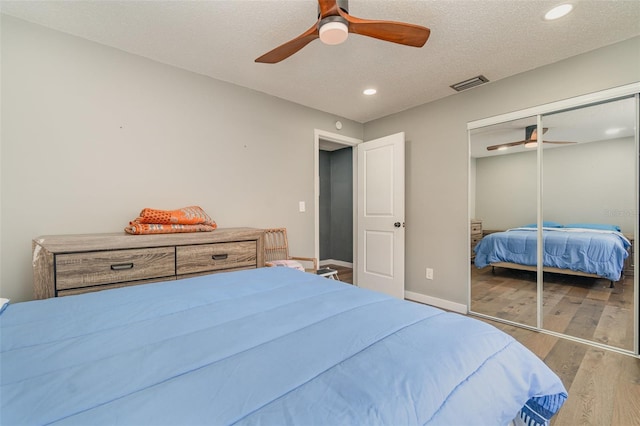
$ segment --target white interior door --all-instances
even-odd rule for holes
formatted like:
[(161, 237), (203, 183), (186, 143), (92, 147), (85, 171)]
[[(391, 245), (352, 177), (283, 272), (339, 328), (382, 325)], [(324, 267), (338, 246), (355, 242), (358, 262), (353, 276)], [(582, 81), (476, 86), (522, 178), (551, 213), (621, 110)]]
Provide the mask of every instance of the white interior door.
[(363, 143), (357, 146), (357, 186), (358, 209), (357, 214), (357, 285), (404, 299), (404, 254), (405, 234), (404, 219), (405, 209), (404, 166), (405, 162), (404, 149), (404, 133), (399, 133)]

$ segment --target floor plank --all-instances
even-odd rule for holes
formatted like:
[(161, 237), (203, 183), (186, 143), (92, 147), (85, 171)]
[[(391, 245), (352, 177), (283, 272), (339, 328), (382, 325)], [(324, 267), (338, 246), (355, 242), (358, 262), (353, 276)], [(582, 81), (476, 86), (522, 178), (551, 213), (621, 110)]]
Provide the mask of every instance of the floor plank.
[(640, 360), (628, 358), (619, 360), (621, 367), (621, 371), (620, 380), (616, 389), (612, 419), (611, 425), (640, 425)]
[(604, 425), (611, 424), (613, 409), (613, 399), (621, 371), (616, 364), (616, 357), (610, 356), (610, 352), (600, 349), (586, 350), (583, 360), (577, 364), (574, 380), (568, 389), (569, 395), (566, 407), (557, 414), (556, 424), (595, 425)]

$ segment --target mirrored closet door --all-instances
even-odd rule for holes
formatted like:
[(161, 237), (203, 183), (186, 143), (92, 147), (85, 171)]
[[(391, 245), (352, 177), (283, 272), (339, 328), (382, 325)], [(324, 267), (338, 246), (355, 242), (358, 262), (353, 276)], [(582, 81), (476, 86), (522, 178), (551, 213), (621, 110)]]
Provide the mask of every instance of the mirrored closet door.
[(535, 224), (537, 219), (537, 162), (536, 151), (520, 146), (507, 147), (510, 143), (525, 139), (525, 128), (536, 125), (536, 116), (471, 130), (471, 162), (475, 177), (475, 203), (473, 207), (472, 221), (481, 228), (481, 233), (474, 243), (480, 250), (471, 250), (472, 265), (478, 265), (471, 269), (471, 311), (530, 326), (537, 326), (537, 281), (536, 262), (537, 242), (534, 235), (527, 243), (529, 253), (533, 256), (527, 269), (507, 270), (506, 263), (495, 256), (494, 250), (501, 250), (508, 241), (498, 238), (508, 229)]
[(469, 313), (541, 330), (625, 352), (638, 353), (639, 316), (638, 309), (638, 283), (634, 242), (638, 234), (638, 95), (636, 86), (622, 90), (609, 91), (483, 120), (469, 124), (470, 170), (469, 201), (471, 256), (469, 294)]
[(558, 273), (544, 273), (543, 290), (543, 328), (549, 330), (627, 350), (633, 350), (634, 316), (634, 272), (630, 267), (630, 244), (634, 237), (637, 215), (633, 214), (638, 190), (636, 184), (635, 99), (630, 97), (542, 116), (543, 136), (542, 153), (543, 168), (542, 215), (544, 221), (562, 223), (562, 228), (545, 231), (544, 247), (545, 261), (560, 269)]

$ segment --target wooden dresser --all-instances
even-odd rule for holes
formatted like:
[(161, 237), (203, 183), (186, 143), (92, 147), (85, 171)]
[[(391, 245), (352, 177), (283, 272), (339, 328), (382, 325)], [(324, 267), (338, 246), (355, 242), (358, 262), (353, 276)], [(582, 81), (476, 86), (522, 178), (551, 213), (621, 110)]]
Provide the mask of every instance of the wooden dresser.
[(475, 256), (474, 249), (478, 242), (482, 239), (483, 235), (483, 231), (482, 220), (474, 219), (470, 219), (470, 258), (473, 263)]
[(34, 296), (39, 299), (77, 294), (107, 289), (235, 270), (264, 267), (263, 230), (250, 228), (227, 228), (208, 232), (148, 235), (130, 235), (125, 233), (43, 236), (33, 239)]

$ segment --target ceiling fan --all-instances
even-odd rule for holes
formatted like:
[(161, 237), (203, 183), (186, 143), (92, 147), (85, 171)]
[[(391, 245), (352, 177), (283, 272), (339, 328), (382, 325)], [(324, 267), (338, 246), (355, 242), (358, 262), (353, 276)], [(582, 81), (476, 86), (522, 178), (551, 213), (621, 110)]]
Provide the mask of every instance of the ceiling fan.
[[(516, 146), (523, 145), (527, 148), (533, 148), (537, 147), (537, 125), (530, 125), (525, 128), (525, 140), (488, 146), (486, 149), (489, 151), (505, 149)], [(578, 142), (562, 141), (553, 141), (543, 140), (543, 144), (547, 143), (552, 144), (573, 144)], [(548, 128), (543, 128), (543, 135), (548, 131)]]
[(422, 47), (426, 42), (430, 34), (430, 29), (417, 25), (391, 21), (369, 20), (358, 18), (348, 14), (348, 0), (318, 0), (319, 8), (318, 21), (304, 33), (257, 58), (255, 62), (272, 64), (282, 61), (300, 50), (309, 43), (318, 38), (326, 44), (339, 44), (345, 41), (349, 33), (357, 34), (414, 47)]

